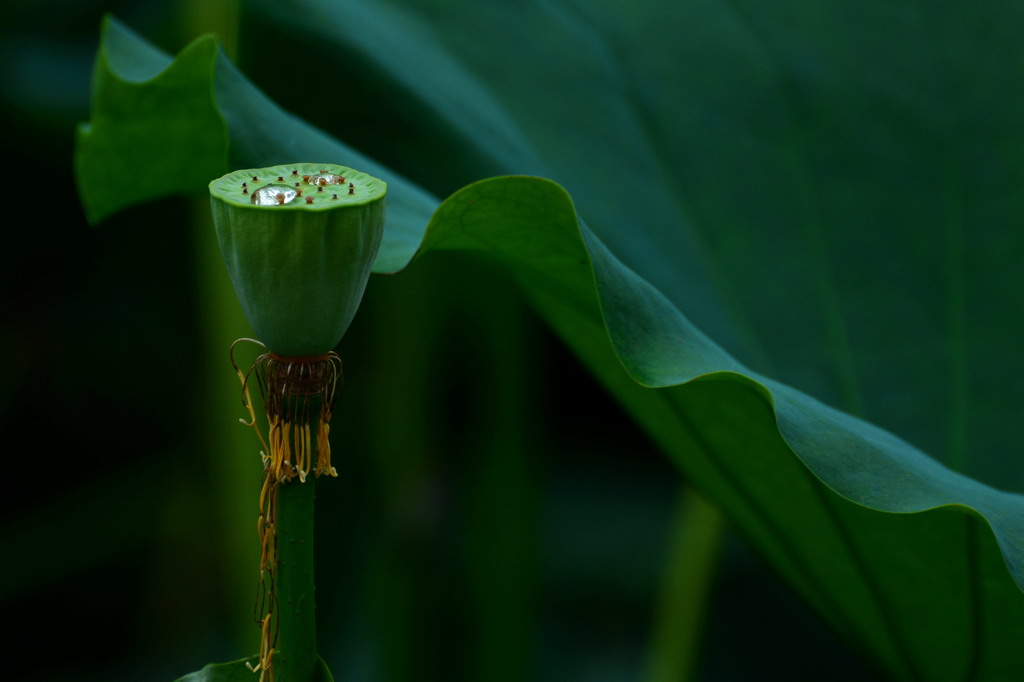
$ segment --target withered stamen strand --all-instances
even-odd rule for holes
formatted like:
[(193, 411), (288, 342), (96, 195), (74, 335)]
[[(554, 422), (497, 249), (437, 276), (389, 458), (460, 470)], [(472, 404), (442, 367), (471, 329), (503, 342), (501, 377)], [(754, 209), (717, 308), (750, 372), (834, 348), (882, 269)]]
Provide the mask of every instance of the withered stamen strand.
[[(246, 373), (234, 361), (234, 348), (240, 340), (231, 346), (231, 360), (242, 386), (242, 401), (250, 420), (240, 419), (241, 423), (255, 430), (263, 447), (260, 453), (264, 468), (264, 478), (260, 493), (257, 529), (261, 545), (260, 570), (254, 616), (262, 631), (258, 665), (248, 667), (261, 675), (258, 682), (274, 682), (273, 660), (280, 626), (274, 581), (277, 569), (277, 497), (280, 486), (299, 478), (298, 485), (305, 482), (309, 474), (337, 476), (337, 470), (330, 464), (329, 424), (339, 382), (342, 378), (342, 362), (334, 351), (317, 358), (285, 358), (268, 351), (261, 354)], [(264, 403), (269, 435), (265, 441), (258, 426), (248, 384), (254, 374)], [(316, 419), (315, 443), (312, 421)], [(313, 460), (314, 447), (316, 452), (315, 466)]]

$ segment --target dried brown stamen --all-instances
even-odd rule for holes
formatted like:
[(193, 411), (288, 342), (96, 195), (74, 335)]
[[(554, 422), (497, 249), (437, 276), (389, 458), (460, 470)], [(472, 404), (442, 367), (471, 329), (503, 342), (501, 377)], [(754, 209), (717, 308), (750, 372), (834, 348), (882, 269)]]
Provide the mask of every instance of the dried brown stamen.
[[(338, 384), (342, 377), (342, 363), (334, 351), (318, 357), (285, 357), (269, 352), (260, 355), (245, 374), (234, 361), (232, 345), (232, 363), (242, 383), (242, 399), (251, 419), (242, 423), (255, 429), (263, 448), (264, 477), (260, 498), (257, 528), (261, 544), (260, 575), (254, 618), (261, 630), (260, 661), (251, 670), (260, 672), (260, 682), (273, 682), (273, 656), (277, 641), (277, 602), (274, 582), (277, 570), (277, 497), (280, 484), (303, 484), (308, 474), (338, 476), (330, 463), (329, 424)], [(269, 446), (256, 425), (256, 417), (249, 389), (249, 380), (254, 374), (265, 407), (269, 430)], [(316, 463), (312, 462), (315, 451)]]

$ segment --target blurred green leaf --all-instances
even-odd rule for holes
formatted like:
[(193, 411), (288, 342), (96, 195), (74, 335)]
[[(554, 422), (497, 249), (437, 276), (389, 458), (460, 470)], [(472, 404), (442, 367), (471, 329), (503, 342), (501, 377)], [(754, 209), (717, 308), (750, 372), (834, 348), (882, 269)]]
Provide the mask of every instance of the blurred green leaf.
[(247, 667), (246, 663), (255, 665), (259, 657), (254, 657), (226, 663), (214, 664), (208, 664), (198, 671), (181, 677), (177, 682), (250, 682), (254, 677), (253, 672)]
[[(886, 402), (885, 384), (861, 393), (859, 373), (914, 384), (901, 363), (917, 368), (964, 345), (963, 283), (989, 284), (976, 273), (995, 268), (1000, 283), (1016, 281), (1003, 250), (1013, 243), (1004, 222), (1020, 200), (1003, 184), (1019, 165), (990, 144), (986, 151), (1005, 165), (999, 202), (944, 154), (940, 182), (876, 182), (869, 170), (898, 175), (883, 160), (909, 173), (941, 138), (911, 135), (923, 114), (911, 106), (889, 129), (866, 128), (846, 115), (870, 113), (859, 99), (830, 122), (829, 134), (803, 125), (831, 107), (801, 90), (803, 80), (764, 56), (751, 37), (752, 27), (698, 3), (706, 15), (697, 25), (723, 31), (723, 43), (699, 44), (669, 38), (638, 11), (617, 24), (567, 11), (541, 21), (535, 8), (517, 8), (517, 22), (490, 6), (490, 25), (549, 31), (574, 42), (569, 66), (592, 69), (589, 79), (567, 77), (573, 70), (552, 67), (540, 75), (576, 87), (610, 107), (622, 138), (595, 145), (583, 119), (558, 122), (563, 136), (579, 136), (583, 147), (558, 138), (538, 114), (500, 102), (515, 114), (480, 129), (511, 135), (508, 120), (531, 121), (547, 166), (570, 178), (602, 239), (582, 223), (566, 190), (551, 181), (528, 177), (493, 178), (465, 187), (436, 208), (420, 249), (475, 252), (505, 261), (542, 313), (702, 491), (721, 506), (794, 586), (841, 632), (898, 679), (1013, 680), (1024, 674), (1018, 643), (1024, 634), (1024, 499), (955, 473), (893, 435), (749, 369), (701, 332), (679, 310), (680, 306), (753, 364), (779, 363), (783, 376), (806, 362), (805, 378), (832, 374), (837, 381), (818, 388), (856, 409)], [(232, 166), (256, 166), (304, 159), (342, 162), (384, 178), (392, 188), (391, 218), (376, 271), (389, 272), (406, 265), (437, 202), (419, 188), (281, 111), (239, 75), (206, 39), (185, 50), (174, 65), (202, 76), (180, 94), (203, 102), (213, 90)], [(999, 228), (967, 241), (960, 224), (946, 223), (938, 315), (946, 326), (938, 334), (927, 309), (901, 308), (934, 281), (928, 239), (936, 219), (958, 219), (933, 205), (956, 169), (961, 216), (989, 216)], [(876, 305), (870, 330), (885, 330), (896, 305), (923, 332), (883, 338), (873, 362), (854, 362), (839, 301)], [(953, 460), (966, 456), (963, 405), (974, 401), (962, 379), (966, 357), (953, 354), (946, 405), (920, 403), (907, 413), (930, 421), (952, 409)], [(687, 67), (694, 109), (681, 112), (652, 76), (667, 67)], [(714, 77), (696, 71), (692, 53), (653, 61), (653, 48), (676, 51), (738, 49)], [(120, 61), (138, 39), (110, 23), (105, 46), (116, 33), (123, 56), (102, 49), (97, 82), (122, 80)], [(862, 264), (883, 262), (894, 249), (908, 285), (877, 290)], [(632, 62), (621, 44), (604, 38), (645, 28), (654, 31)], [(862, 257), (839, 265), (831, 260), (824, 226), (843, 228), (833, 235)], [(485, 89), (475, 88), (451, 115), (494, 112)], [(516, 43), (524, 68), (554, 41), (535, 35)], [(94, 115), (131, 117), (132, 101), (96, 99)], [(729, 101), (775, 91), (785, 94), (775, 110)], [(107, 147), (97, 128), (80, 151), (79, 169)], [(162, 148), (173, 148), (175, 124), (161, 124), (138, 142), (160, 138)], [(402, 21), (378, 22), (376, 27), (401, 32), (426, 25), (405, 12)], [(1002, 348), (998, 315), (976, 327), (993, 331), (992, 352)], [(407, 44), (448, 52), (420, 29)], [(814, 292), (798, 305), (771, 298), (776, 286), (794, 296)], [(720, 159), (702, 146), (720, 134), (715, 125), (726, 130)], [(893, 74), (863, 84), (869, 94), (885, 93)], [(845, 35), (822, 18), (815, 35)], [(707, 117), (677, 126), (669, 114)], [(866, 298), (838, 296), (841, 288), (869, 292)], [(1008, 405), (1017, 404), (1015, 385), (1002, 395)], [(125, 188), (118, 201), (145, 200)], [(472, 68), (498, 67), (482, 55)], [(968, 258), (965, 249), (977, 242), (985, 248)], [(829, 154), (843, 154), (844, 163), (827, 164)], [(688, 169), (682, 161), (695, 159), (707, 167)], [(98, 216), (117, 208), (112, 201), (92, 214)], [(825, 326), (818, 340), (811, 319)], [(143, 86), (123, 96), (147, 96)], [(389, 68), (415, 68), (414, 59)], [(776, 331), (790, 345), (777, 347)], [(862, 140), (884, 140), (877, 149)]]
[[(248, 668), (246, 664), (256, 665), (258, 656), (246, 659), (218, 664), (209, 664), (197, 672), (191, 673), (180, 678), (175, 682), (251, 682), (258, 677)], [(333, 678), (326, 664), (321, 658), (319, 674), (314, 682), (333, 682)]]
[[(92, 119), (79, 127), (76, 178), (88, 219), (95, 221), (118, 209), (171, 192), (187, 192), (197, 184), (216, 176), (226, 164), (226, 145), (223, 130), (224, 125), (209, 88), (204, 92), (196, 92), (193, 85), (209, 78), (211, 58), (218, 50), (210, 40), (197, 40), (182, 53), (185, 58), (172, 65), (169, 58), (157, 49), (135, 40), (129, 32), (105, 31), (103, 50), (95, 66)], [(104, 78), (99, 75), (109, 68), (108, 60), (118, 66), (119, 79)], [(164, 142), (173, 138), (181, 147), (168, 154)], [(154, 79), (156, 87), (146, 87)]]

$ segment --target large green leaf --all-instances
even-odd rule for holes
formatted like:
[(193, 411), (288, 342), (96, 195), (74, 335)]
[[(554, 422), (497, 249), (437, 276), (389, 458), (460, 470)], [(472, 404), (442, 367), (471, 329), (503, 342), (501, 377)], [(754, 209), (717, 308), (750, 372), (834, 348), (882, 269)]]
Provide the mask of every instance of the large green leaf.
[[(354, 7), (338, 0), (303, 0), (289, 5), (259, 0), (252, 14), (278, 30), (263, 42), (327, 46), (318, 58), (324, 70), (365, 61), (391, 86), (387, 97), (362, 98), (359, 107), (377, 116), (392, 109), (434, 112), (435, 137), (464, 136), (464, 148), (479, 152), (482, 175), (534, 173), (560, 182), (574, 198), (588, 224), (623, 262), (650, 282), (704, 332), (750, 367), (889, 429), (958, 470), (1000, 487), (1024, 491), (1024, 467), (1014, 415), (1024, 407), (1024, 356), (1019, 351), (1019, 321), (1024, 315), (1024, 229), (1024, 129), (1018, 124), (1024, 114), (1024, 60), (1016, 58), (1024, 7), (1004, 2), (979, 6), (935, 2), (850, 8), (847, 3), (751, 0), (631, 3), (620, 0), (501, 3), (464, 0), (387, 0)], [(339, 124), (330, 130), (370, 147), (374, 143)], [(432, 187), (445, 186), (424, 173), (409, 176)]]
[[(716, 500), (822, 615), (899, 679), (1018, 679), (1024, 672), (1017, 645), (1024, 633), (1024, 500), (955, 473), (891, 434), (750, 370), (693, 326), (680, 308), (753, 365), (777, 364), (780, 375), (805, 384), (833, 371), (846, 379), (816, 387), (829, 398), (869, 369), (876, 389), (848, 399), (870, 413), (890, 399), (886, 381), (914, 384), (903, 365), (935, 367), (928, 354), (965, 346), (964, 285), (993, 270), (1013, 282), (1003, 267), (1014, 242), (1004, 219), (1020, 196), (971, 204), (1001, 227), (978, 255), (956, 224), (944, 230), (944, 267), (956, 257), (952, 304), (941, 307), (952, 336), (883, 338), (872, 362), (855, 362), (837, 307), (815, 318), (810, 299), (856, 306), (877, 304), (883, 322), (892, 317), (888, 308), (920, 289), (891, 287), (878, 297), (864, 262), (879, 264), (894, 250), (902, 259), (899, 275), (927, 282), (931, 248), (915, 241), (934, 213), (922, 197), (935, 186), (905, 179), (897, 193), (855, 165), (827, 169), (802, 124), (786, 107), (751, 109), (774, 84), (796, 98), (801, 80), (758, 52), (715, 62), (718, 78), (698, 72), (691, 59), (654, 60), (655, 51), (698, 51), (703, 34), (671, 42), (638, 11), (612, 26), (604, 10), (591, 17), (519, 7), (516, 21), (490, 8), (490, 23), (533, 32), (515, 66), (536, 74), (543, 45), (571, 42), (569, 66), (592, 69), (591, 78), (567, 78), (557, 67), (538, 75), (549, 85), (583, 89), (606, 106), (624, 141), (559, 146), (544, 116), (571, 116), (567, 108), (530, 114), (511, 82), (492, 95), (413, 15), (382, 5), (347, 19), (383, 31), (362, 48), (418, 45), (430, 58), (381, 61), (383, 71), (413, 70), (400, 81), (421, 101), (434, 93), (439, 121), (476, 114), (467, 142), (499, 166), (508, 149), (509, 165), (543, 163), (570, 187), (601, 239), (582, 222), (564, 188), (533, 177), (500, 177), (470, 185), (440, 204), (415, 185), (278, 109), (219, 56), (211, 38), (195, 42), (173, 64), (128, 72), (127, 62), (152, 50), (117, 24), (108, 25), (97, 68), (96, 97), (93, 128), (81, 132), (78, 167), (85, 200), (95, 218), (152, 195), (121, 186), (119, 194), (99, 191), (90, 170), (97, 158), (116, 159), (117, 132), (137, 107), (158, 111), (161, 97), (185, 98), (223, 117), (218, 126), (231, 166), (266, 165), (302, 159), (336, 161), (363, 169), (389, 182), (391, 222), (376, 270), (389, 273), (404, 266), (417, 248), (485, 253), (506, 262), (543, 314), (676, 461), (695, 484)], [(154, 129), (138, 131), (135, 143), (152, 151), (147, 168), (157, 175), (181, 122), (156, 120)], [(652, 106), (676, 96), (657, 87), (659, 71), (688, 66), (693, 112)], [(703, 10), (702, 22), (749, 49), (751, 28), (713, 7), (688, 3), (686, 11)], [(837, 223), (864, 259), (829, 268), (824, 228)], [(906, 170), (916, 157), (889, 134), (869, 127), (864, 139), (894, 146), (885, 160)], [(454, 71), (472, 88), (444, 89), (442, 72), (415, 77), (420, 63)], [(716, 159), (702, 147), (722, 131), (739, 138)], [(926, 401), (929, 385), (915, 385), (923, 397), (914, 412), (936, 421), (945, 411)], [(877, 162), (871, 143), (823, 146)], [(823, 324), (836, 352), (818, 352), (811, 317)], [(628, 60), (622, 31), (653, 36)], [(839, 118), (855, 130), (867, 104), (857, 99)], [(583, 119), (557, 122), (564, 135), (589, 139)], [(671, 113), (707, 119), (698, 132), (672, 124)], [(775, 287), (812, 298), (783, 306), (771, 298)], [(952, 368), (952, 403), (974, 405)], [(610, 85), (628, 90), (625, 104), (601, 88), (606, 73), (619, 73)], [(930, 298), (905, 312), (912, 322), (926, 323)], [(910, 133), (919, 122), (912, 106), (893, 125)], [(902, 221), (887, 220), (884, 209), (906, 200)], [(844, 288), (856, 284), (869, 293), (848, 303)], [(739, 78), (766, 71), (737, 90), (724, 75)], [(475, 69), (499, 68), (477, 53)], [(988, 317), (972, 329), (1003, 329)], [(681, 202), (672, 185), (698, 193)], [(190, 74), (191, 87), (178, 89), (179, 75)], [(1013, 406), (1015, 386), (999, 396)], [(985, 412), (986, 425), (1007, 412)], [(847, 213), (831, 213), (839, 196)], [(1018, 163), (992, 151), (1007, 168)], [(733, 42), (704, 44), (722, 51)], [(979, 287), (1000, 293), (982, 277)], [(778, 329), (787, 345), (775, 348)], [(953, 430), (962, 441), (965, 421)], [(845, 141), (839, 126), (829, 134)]]

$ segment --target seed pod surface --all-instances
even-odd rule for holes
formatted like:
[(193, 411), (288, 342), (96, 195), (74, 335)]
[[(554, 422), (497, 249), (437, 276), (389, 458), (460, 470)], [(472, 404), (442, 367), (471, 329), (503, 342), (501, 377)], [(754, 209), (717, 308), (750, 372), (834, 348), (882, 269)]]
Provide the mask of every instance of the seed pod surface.
[(235, 171), (210, 183), (212, 214), (223, 258), (242, 306), (256, 334), (271, 351), (283, 356), (319, 356), (334, 348), (347, 329), (360, 302), (380, 244), (385, 217), (386, 182), (340, 165), (300, 163)]

